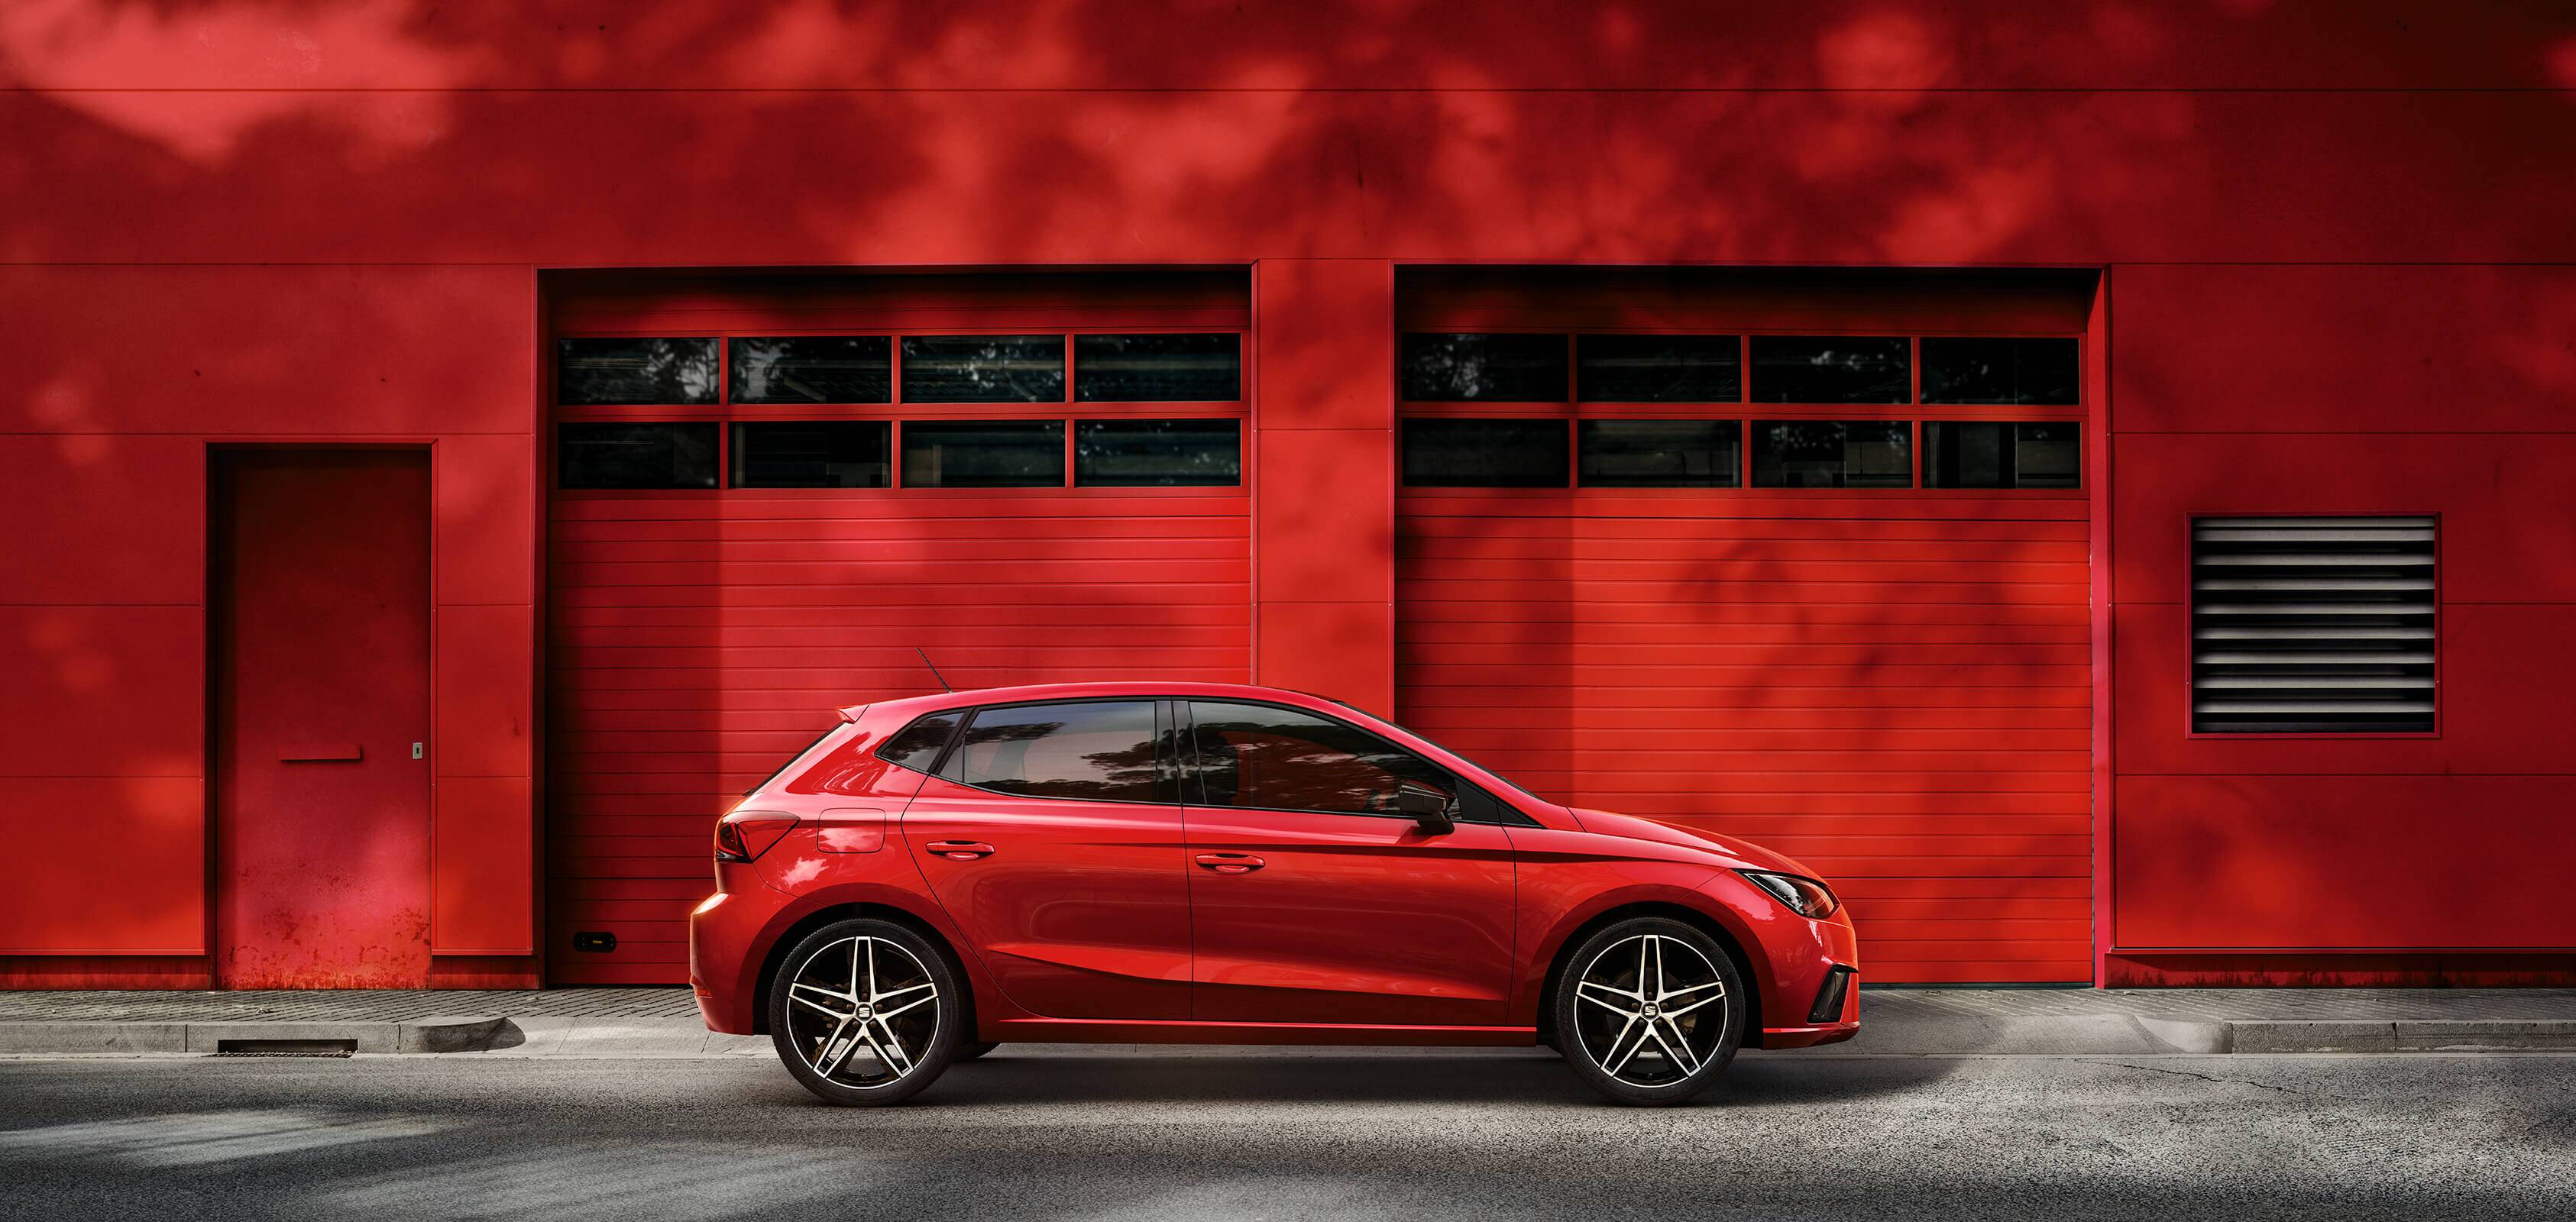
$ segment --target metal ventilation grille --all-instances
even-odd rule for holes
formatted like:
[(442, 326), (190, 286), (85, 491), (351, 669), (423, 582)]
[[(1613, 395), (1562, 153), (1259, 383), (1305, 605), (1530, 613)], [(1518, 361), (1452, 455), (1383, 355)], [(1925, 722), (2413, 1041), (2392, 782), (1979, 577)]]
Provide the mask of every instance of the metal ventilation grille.
[(2193, 526), (2193, 726), (2199, 732), (2430, 732), (2435, 724), (2435, 524), (2431, 517), (2246, 517), (2195, 519)]

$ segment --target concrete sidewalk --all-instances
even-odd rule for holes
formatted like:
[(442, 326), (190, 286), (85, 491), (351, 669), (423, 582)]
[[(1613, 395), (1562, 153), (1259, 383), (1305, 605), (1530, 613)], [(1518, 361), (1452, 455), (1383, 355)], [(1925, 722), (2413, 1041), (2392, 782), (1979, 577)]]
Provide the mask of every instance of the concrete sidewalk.
[[(2576, 990), (2265, 989), (2261, 990), (1872, 989), (1862, 992), (1863, 1034), (1849, 1043), (1787, 1055), (2123, 1055), (2239, 1053), (2462, 1051), (2576, 1051)], [(703, 1029), (689, 991), (678, 988), (603, 988), (524, 991), (145, 992), (119, 991), (0, 992), (0, 1055), (328, 1052), (471, 1053), (544, 1056), (712, 1056), (769, 1054), (768, 1038), (719, 1035)]]

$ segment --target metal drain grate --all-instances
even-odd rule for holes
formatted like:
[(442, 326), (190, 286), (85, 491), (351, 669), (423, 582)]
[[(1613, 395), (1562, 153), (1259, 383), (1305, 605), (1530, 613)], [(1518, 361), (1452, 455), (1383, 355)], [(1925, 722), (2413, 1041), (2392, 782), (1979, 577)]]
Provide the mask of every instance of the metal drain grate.
[(254, 1057), (349, 1058), (356, 1052), (356, 1039), (240, 1039), (236, 1040), (220, 1040), (215, 1055), (219, 1057)]

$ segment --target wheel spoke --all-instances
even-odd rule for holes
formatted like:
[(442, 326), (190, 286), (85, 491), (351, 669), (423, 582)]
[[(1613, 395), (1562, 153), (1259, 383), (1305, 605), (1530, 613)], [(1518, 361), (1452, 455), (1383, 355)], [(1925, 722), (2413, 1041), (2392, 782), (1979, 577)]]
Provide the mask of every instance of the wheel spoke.
[(855, 1014), (832, 1009), (808, 998), (791, 994), (790, 1000), (840, 1021), (846, 1022), (854, 1018)]
[[(851, 971), (850, 994), (854, 999), (871, 995), (874, 990), (874, 963), (873, 952), (874, 938), (861, 938), (853, 945)], [(860, 980), (860, 960), (863, 950), (866, 956), (867, 978), (867, 990), (862, 992)]]
[(1723, 990), (1723, 980), (1713, 979), (1704, 983), (1684, 986), (1663, 991), (1653, 1000), (1660, 1001), (1684, 997), (1697, 992), (1713, 988)]
[(1590, 992), (1609, 994), (1614, 997), (1633, 1002), (1646, 1000), (1639, 992), (1621, 989), (1599, 981), (1585, 980), (1578, 982), (1578, 996), (1588, 996)]
[(849, 1027), (851, 1020), (844, 1018), (824, 1040), (820, 1049), (828, 1059), (815, 1065), (816, 1072), (827, 1079), (838, 1068), (859, 1041), (853, 1037), (846, 1045), (841, 1045), (838, 1054), (834, 1055), (835, 1045), (839, 1043), (843, 1032)]
[[(905, 1012), (923, 1005), (934, 1003), (937, 999), (935, 995), (922, 997), (892, 1008), (876, 1010), (874, 1018), (881, 1023)], [(892, 1028), (887, 1027), (889, 1034)]]
[(1638, 1011), (1621, 1007), (1600, 999), (1588, 996), (1579, 996), (1578, 1001), (1593, 1004), (1620, 1016), (1624, 1019), (1634, 1021), (1642, 1016)]
[[(1667, 1041), (1664, 1037), (1660, 1024), (1649, 1022), (1648, 1029), (1655, 1041), (1663, 1050), (1666, 1056), (1682, 1069), (1685, 1075), (1696, 1072), (1697, 1063), (1687, 1051), (1686, 1040)], [(1675, 1027), (1676, 1038), (1681, 1034)]]
[(1639, 955), (1637, 985), (1639, 997), (1653, 996), (1657, 987), (1655, 977), (1650, 966), (1650, 956), (1654, 954), (1657, 937), (1647, 934), (1641, 941)]
[(1660, 1011), (1662, 1018), (1672, 1019), (1692, 1012), (1709, 1004), (1725, 1000), (1724, 995), (1705, 997), (1698, 1001), (1679, 1007), (1665, 1008)]
[(928, 982), (900, 987), (871, 995), (867, 1000), (872, 1003), (878, 1003), (902, 997), (908, 994), (924, 990), (935, 990), (935, 984)]
[[(1628, 1052), (1604, 1063), (1604, 1071), (1614, 1077), (1642, 1047), (1652, 1029), (1651, 1023), (1644, 1023), (1636, 1041), (1629, 1045)], [(1614, 1054), (1631, 1028), (1642, 1026), (1637, 1019), (1623, 1025), (1613, 1040), (1609, 1051)]]
[(862, 1032), (883, 1061), (899, 1076), (910, 1071), (912, 1060), (901, 1047), (899, 1037), (889, 1028), (885, 1028), (885, 1038), (880, 1042), (872, 1026), (882, 1024), (862, 1024)]

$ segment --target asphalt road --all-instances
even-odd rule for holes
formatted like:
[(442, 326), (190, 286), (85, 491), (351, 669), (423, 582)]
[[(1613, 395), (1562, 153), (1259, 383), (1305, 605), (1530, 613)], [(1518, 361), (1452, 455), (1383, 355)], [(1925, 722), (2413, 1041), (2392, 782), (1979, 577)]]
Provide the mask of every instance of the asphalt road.
[(1553, 1058), (1521, 1053), (1008, 1050), (957, 1069), (913, 1105), (870, 1112), (820, 1107), (766, 1059), (577, 1060), (470, 1056), (291, 1060), (145, 1059), (0, 1062), (0, 1216), (23, 1218), (536, 1219), (573, 1222), (740, 1216), (885, 1219), (1566, 1218), (2179, 1219), (2576, 1219), (2576, 1057), (2540, 1055), (1907, 1058), (1748, 1056), (1701, 1106), (1637, 1111), (1600, 1104)]

